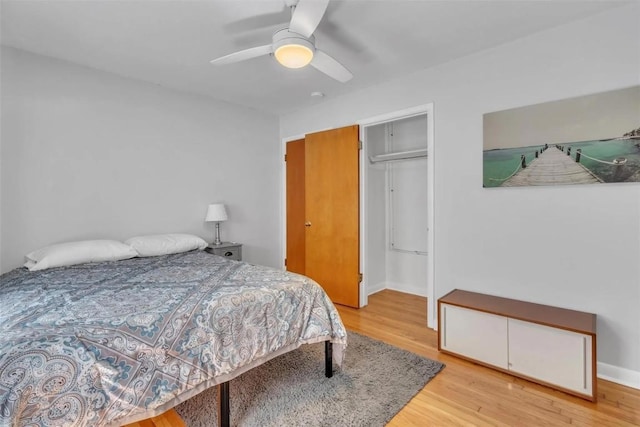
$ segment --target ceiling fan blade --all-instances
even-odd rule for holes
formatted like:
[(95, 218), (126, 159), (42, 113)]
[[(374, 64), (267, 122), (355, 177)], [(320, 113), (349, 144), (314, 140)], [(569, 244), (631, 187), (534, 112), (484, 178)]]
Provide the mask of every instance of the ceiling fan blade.
[(322, 18), (328, 6), (329, 0), (300, 0), (296, 6), (293, 13), (289, 27), (290, 31), (303, 35), (305, 37), (310, 37), (316, 29)]
[(223, 26), (225, 31), (234, 33), (259, 30), (276, 26), (283, 27), (290, 18), (290, 14), (287, 8), (283, 6), (282, 10), (279, 12), (256, 16), (252, 16), (228, 23)]
[(210, 61), (211, 64), (216, 65), (224, 65), (239, 62), (261, 56), (270, 54), (272, 51), (272, 45), (265, 45), (263, 46), (255, 47), (229, 54), (215, 59)]
[(345, 67), (332, 57), (317, 48), (310, 65), (334, 79), (344, 83), (350, 80), (354, 75)]

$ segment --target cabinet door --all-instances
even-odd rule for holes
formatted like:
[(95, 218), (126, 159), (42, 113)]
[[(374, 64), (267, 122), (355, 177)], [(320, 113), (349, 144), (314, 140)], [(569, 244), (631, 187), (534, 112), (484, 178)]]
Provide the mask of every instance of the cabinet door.
[(440, 318), (441, 349), (448, 351), (500, 368), (507, 369), (507, 318), (482, 312), (445, 304), (441, 304), (440, 310), (441, 320)]
[(588, 395), (592, 395), (592, 371), (591, 336), (512, 319), (508, 321), (509, 335), (509, 369), (514, 372), (571, 390)]

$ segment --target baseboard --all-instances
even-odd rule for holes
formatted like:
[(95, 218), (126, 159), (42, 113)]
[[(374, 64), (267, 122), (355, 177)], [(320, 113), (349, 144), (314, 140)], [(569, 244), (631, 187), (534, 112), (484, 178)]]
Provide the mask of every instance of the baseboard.
[(382, 282), (374, 285), (367, 285), (367, 295), (371, 295), (381, 291), (387, 288), (386, 284)]
[(424, 297), (428, 297), (427, 290), (421, 287), (416, 286), (412, 285), (387, 282), (386, 289), (388, 289), (420, 296)]
[(401, 292), (420, 296), (427, 297), (427, 291), (419, 287), (409, 285), (394, 283), (386, 282), (382, 282), (374, 285), (368, 285), (368, 290), (367, 295), (371, 295), (386, 289), (397, 291)]
[(598, 378), (606, 380), (637, 389), (640, 389), (640, 372), (607, 364), (598, 361), (597, 366)]

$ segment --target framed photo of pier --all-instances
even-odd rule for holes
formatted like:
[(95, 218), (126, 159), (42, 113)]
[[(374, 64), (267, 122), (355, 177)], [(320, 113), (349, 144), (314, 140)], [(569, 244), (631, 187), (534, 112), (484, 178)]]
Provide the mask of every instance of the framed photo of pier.
[(640, 182), (640, 85), (622, 89), (484, 114), (483, 119), (483, 187), (503, 187)]

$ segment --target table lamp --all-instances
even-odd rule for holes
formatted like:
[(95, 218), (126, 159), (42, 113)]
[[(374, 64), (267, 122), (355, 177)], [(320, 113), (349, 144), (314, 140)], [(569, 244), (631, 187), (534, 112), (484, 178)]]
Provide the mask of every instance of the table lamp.
[(214, 245), (220, 245), (222, 242), (220, 236), (219, 223), (222, 221), (226, 221), (228, 218), (225, 206), (224, 204), (210, 204), (208, 207), (205, 219), (205, 222), (216, 222), (215, 227), (216, 231), (215, 236)]

